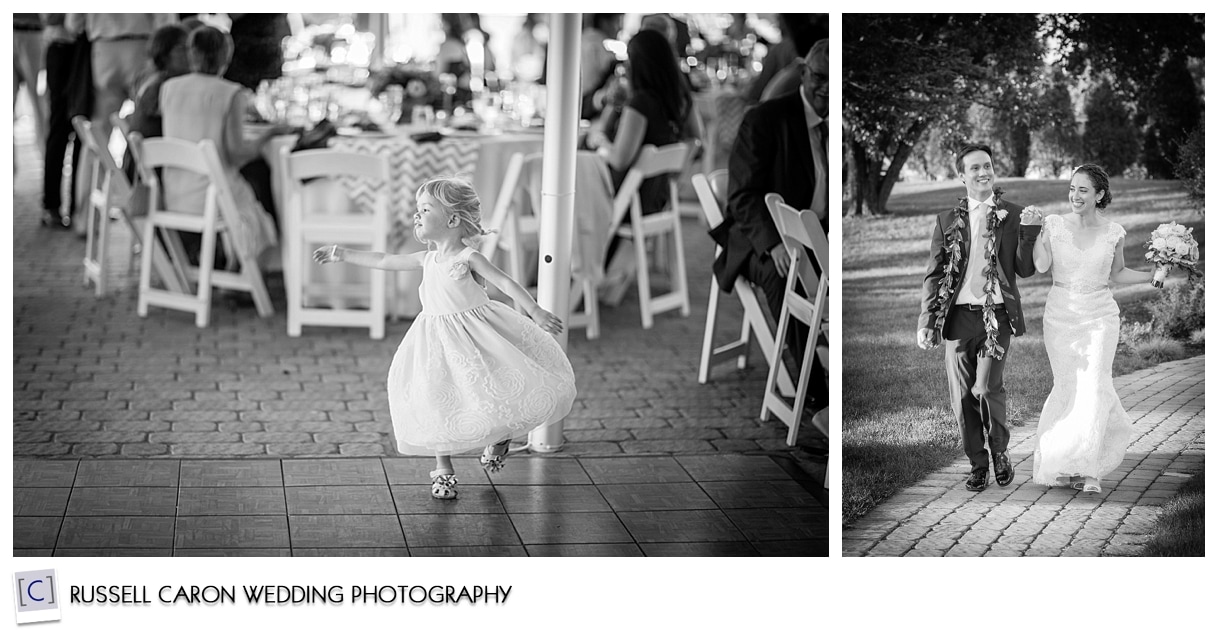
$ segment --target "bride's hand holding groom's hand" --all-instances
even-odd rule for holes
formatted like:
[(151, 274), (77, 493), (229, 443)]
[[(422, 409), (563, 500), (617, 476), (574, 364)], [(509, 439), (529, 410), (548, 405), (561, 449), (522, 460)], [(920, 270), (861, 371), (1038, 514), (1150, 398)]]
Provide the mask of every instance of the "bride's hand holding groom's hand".
[(1020, 216), (1021, 225), (1042, 225), (1043, 221), (1043, 215), (1042, 210), (1035, 206), (1028, 206), (1023, 209)]

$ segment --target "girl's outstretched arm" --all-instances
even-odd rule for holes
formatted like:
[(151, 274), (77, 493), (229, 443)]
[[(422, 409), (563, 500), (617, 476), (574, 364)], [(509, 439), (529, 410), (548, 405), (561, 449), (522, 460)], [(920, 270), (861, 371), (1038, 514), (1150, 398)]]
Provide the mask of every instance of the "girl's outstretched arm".
[(479, 252), (473, 252), (469, 258), (470, 269), (478, 274), (514, 300), (517, 304), (525, 306), (528, 314), (543, 330), (553, 334), (561, 333), (563, 325), (561, 319), (540, 307), (527, 291)]
[(364, 267), (395, 271), (410, 271), (421, 270), (426, 252), (422, 252), (406, 255), (395, 255), (379, 252), (354, 250), (335, 245), (329, 245), (316, 249), (313, 254), (314, 261), (320, 264), (344, 262)]
[(1121, 236), (1116, 245), (1112, 265), (1110, 277), (1110, 281), (1114, 284), (1136, 284), (1145, 282), (1148, 283), (1153, 279), (1153, 272), (1141, 271), (1126, 268), (1124, 259), (1123, 250), (1125, 238)]

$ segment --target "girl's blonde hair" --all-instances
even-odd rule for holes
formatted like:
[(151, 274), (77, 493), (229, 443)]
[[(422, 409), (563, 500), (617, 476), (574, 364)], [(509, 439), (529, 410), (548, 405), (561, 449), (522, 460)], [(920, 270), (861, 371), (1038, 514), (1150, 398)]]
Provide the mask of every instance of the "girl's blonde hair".
[(416, 198), (420, 195), (426, 193), (440, 204), (450, 216), (458, 217), (462, 240), (472, 247), (484, 236), (491, 233), (481, 227), (481, 207), (480, 200), (474, 187), (466, 180), (459, 176), (439, 176), (429, 180), (420, 186), (416, 193)]

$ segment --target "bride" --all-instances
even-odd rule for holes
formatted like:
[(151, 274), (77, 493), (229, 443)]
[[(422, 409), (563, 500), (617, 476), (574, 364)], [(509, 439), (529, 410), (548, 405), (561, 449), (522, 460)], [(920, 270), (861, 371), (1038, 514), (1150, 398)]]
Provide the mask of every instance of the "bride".
[(1047, 296), (1043, 318), (1044, 340), (1053, 375), (1053, 387), (1044, 404), (1039, 421), (1032, 480), (1040, 484), (1069, 486), (1087, 492), (1100, 493), (1100, 480), (1121, 464), (1132, 434), (1132, 424), (1113, 387), (1111, 369), (1118, 341), (1119, 310), (1109, 285), (1149, 282), (1154, 274), (1126, 268), (1123, 254), (1125, 229), (1098, 212), (1112, 201), (1108, 176), (1098, 165), (1086, 164), (1075, 169), (1069, 187), (1070, 214), (1045, 216), (1033, 205), (1022, 211), (1021, 224), (1044, 225), (1034, 247), (1034, 260), (1037, 272), (1052, 271), (1053, 284)]

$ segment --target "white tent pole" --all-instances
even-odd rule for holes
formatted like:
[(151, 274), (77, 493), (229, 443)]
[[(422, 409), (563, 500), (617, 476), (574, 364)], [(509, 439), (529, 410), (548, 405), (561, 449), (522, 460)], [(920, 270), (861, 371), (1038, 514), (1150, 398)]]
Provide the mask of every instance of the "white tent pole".
[[(541, 307), (557, 315), (569, 324), (569, 299), (571, 280), (571, 252), (574, 216), (574, 199), (580, 95), (579, 87), (581, 14), (577, 13), (550, 14), (550, 41), (548, 53), (547, 90), (547, 111), (544, 138), (542, 193), (539, 233), (538, 301)], [(529, 445), (533, 451), (550, 452), (559, 449), (563, 443), (563, 422), (530, 432)], [(563, 349), (567, 349), (568, 331), (565, 326), (563, 331), (557, 338)]]

